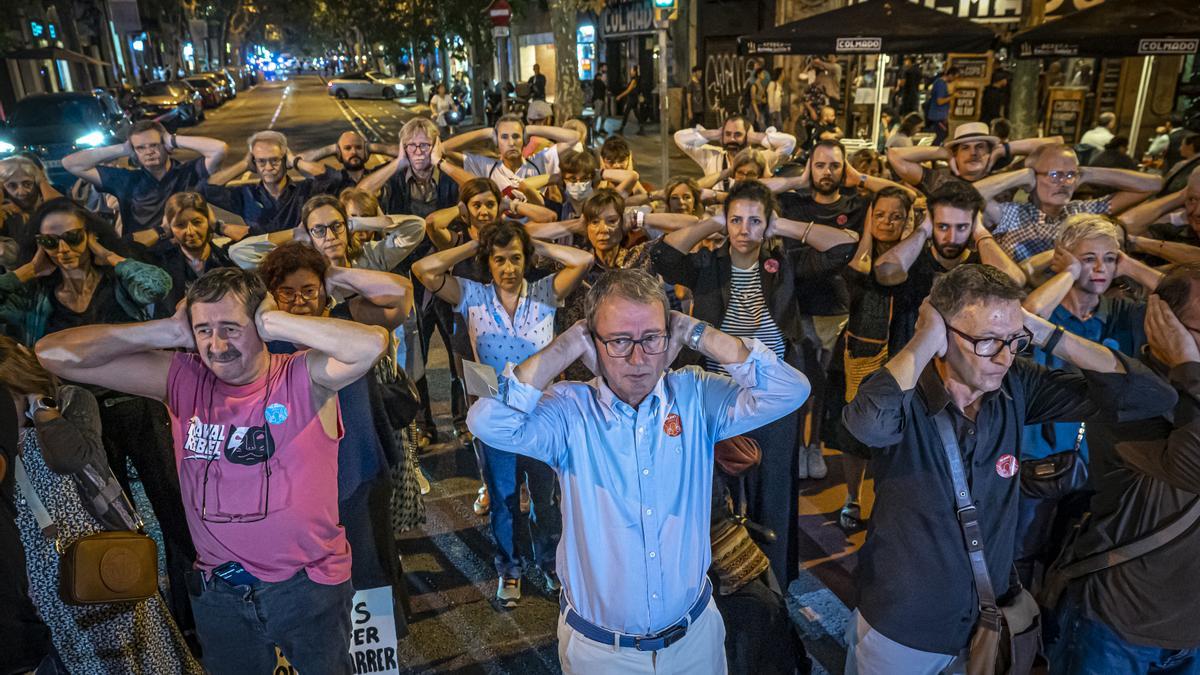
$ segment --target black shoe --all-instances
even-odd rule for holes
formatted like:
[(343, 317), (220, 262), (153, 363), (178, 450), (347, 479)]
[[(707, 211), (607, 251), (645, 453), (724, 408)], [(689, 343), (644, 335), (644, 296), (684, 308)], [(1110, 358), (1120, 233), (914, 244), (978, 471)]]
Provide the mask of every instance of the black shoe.
[(454, 432), (459, 441), (465, 446), (470, 445), (474, 437), (466, 425), (465, 421), (454, 422)]
[(555, 571), (551, 570), (542, 570), (544, 584), (551, 595), (556, 595), (561, 592), (562, 586), (560, 581)]

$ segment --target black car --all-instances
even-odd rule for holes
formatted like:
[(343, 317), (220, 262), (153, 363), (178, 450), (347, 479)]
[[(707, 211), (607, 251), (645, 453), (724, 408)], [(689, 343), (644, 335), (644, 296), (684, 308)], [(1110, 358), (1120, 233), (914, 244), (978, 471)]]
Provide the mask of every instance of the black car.
[(209, 78), (201, 76), (185, 77), (183, 81), (192, 86), (201, 93), (203, 100), (203, 107), (207, 109), (217, 108), (225, 101), (216, 84)]
[(125, 141), (132, 122), (129, 114), (122, 110), (109, 92), (100, 89), (89, 92), (68, 92), (33, 95), (21, 100), (11, 109), (8, 120), (0, 129), (0, 157), (18, 153), (36, 155), (42, 163), (52, 184), (66, 194), (75, 178), (62, 169), (61, 158), (80, 149), (105, 146)]
[(141, 119), (153, 119), (162, 123), (170, 130), (183, 126), (190, 126), (204, 120), (203, 98), (200, 92), (184, 82), (176, 80), (152, 82), (140, 87), (136, 96)]

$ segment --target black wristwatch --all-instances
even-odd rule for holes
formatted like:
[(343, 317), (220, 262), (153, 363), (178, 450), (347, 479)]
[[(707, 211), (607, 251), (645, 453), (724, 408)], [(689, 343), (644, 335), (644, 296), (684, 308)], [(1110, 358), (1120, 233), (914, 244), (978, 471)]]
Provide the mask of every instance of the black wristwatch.
[(1052, 355), (1055, 348), (1063, 336), (1065, 329), (1061, 326), (1056, 326), (1055, 329), (1042, 348), (1047, 355)]

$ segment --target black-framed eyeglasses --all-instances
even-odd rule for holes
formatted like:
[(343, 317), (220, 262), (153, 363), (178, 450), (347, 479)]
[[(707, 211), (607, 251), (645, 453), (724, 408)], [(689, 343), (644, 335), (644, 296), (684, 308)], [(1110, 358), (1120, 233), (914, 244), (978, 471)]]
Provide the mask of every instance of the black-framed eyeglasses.
[(73, 248), (83, 243), (86, 238), (86, 231), (80, 228), (66, 231), (59, 235), (38, 234), (35, 238), (36, 243), (45, 250), (54, 250), (58, 248), (60, 241), (65, 242), (69, 247)]
[(655, 334), (636, 340), (629, 338), (622, 337), (605, 340), (596, 335), (596, 339), (603, 344), (608, 355), (613, 358), (628, 358), (636, 346), (640, 346), (643, 353), (649, 356), (663, 354), (669, 346), (670, 338), (669, 334)]
[(428, 143), (410, 143), (405, 145), (405, 150), (409, 153), (414, 153), (418, 152), (423, 153), (429, 153), (432, 148), (432, 144)]
[(320, 294), (320, 288), (310, 288), (297, 291), (289, 288), (290, 289), (279, 289), (273, 292), (276, 298), (281, 303), (291, 304), (298, 299), (305, 302), (310, 302), (318, 298)]
[(345, 223), (337, 222), (326, 225), (320, 225), (312, 227), (308, 230), (311, 236), (320, 239), (324, 239), (329, 231), (336, 236), (341, 234), (345, 229)]
[(1036, 172), (1040, 175), (1048, 177), (1053, 183), (1060, 184), (1067, 182), (1074, 182), (1079, 176), (1078, 172), (1074, 171), (1065, 171), (1054, 170), (1046, 172)]
[(961, 331), (947, 324), (948, 329), (973, 345), (974, 354), (984, 357), (992, 357), (1000, 353), (1002, 349), (1006, 347), (1014, 354), (1018, 354), (1029, 348), (1033, 341), (1032, 333), (1027, 329), (1022, 329), (1021, 333), (1009, 339), (993, 338), (977, 338)]

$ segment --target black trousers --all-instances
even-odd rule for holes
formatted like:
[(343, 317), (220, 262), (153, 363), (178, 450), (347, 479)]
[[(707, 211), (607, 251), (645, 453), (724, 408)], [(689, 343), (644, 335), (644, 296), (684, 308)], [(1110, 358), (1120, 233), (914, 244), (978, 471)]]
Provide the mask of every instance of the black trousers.
[(773, 543), (759, 545), (770, 560), (772, 573), (785, 585), (797, 577), (799, 568), (798, 539), (798, 482), (796, 470), (797, 452), (797, 435), (799, 414), (794, 411), (778, 420), (744, 435), (757, 441), (761, 449), (761, 463), (745, 472), (747, 516), (751, 521), (775, 531), (777, 540)]
[(806, 675), (812, 670), (805, 648), (790, 620), (784, 599), (770, 570), (729, 595), (713, 594), (726, 628), (725, 650), (729, 673), (736, 674), (754, 673), (761, 675), (791, 675), (796, 672)]
[(110, 393), (98, 399), (102, 428), (102, 438), (110, 466), (123, 489), (132, 496), (127, 463), (132, 462), (162, 531), (170, 589), (167, 599), (168, 605), (181, 631), (192, 631), (195, 626), (184, 575), (193, 567), (196, 555), (186, 520), (175, 464), (169, 416), (162, 403), (146, 398)]
[[(451, 387), (451, 410), (454, 424), (458, 425), (465, 422), (467, 410), (465, 387), (462, 377), (462, 362), (464, 354), (470, 356), (469, 341), (464, 345), (465, 331), (460, 335), (455, 333), (455, 318), (453, 310), (447, 302), (434, 298), (418, 314), (418, 323), (422, 358), (427, 365), (432, 335), (436, 329), (447, 349), (450, 363)], [(427, 377), (423, 376), (416, 384), (422, 407), (420, 422), (426, 429), (432, 430), (436, 428), (432, 412)]]

